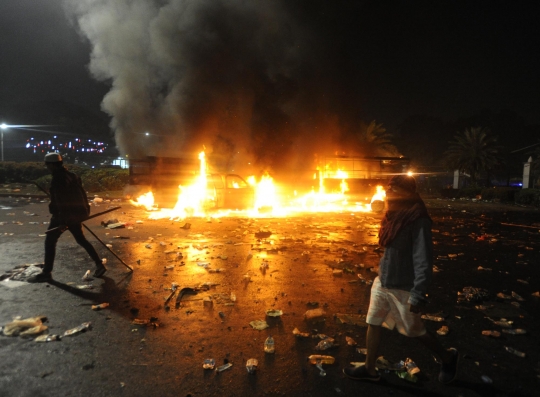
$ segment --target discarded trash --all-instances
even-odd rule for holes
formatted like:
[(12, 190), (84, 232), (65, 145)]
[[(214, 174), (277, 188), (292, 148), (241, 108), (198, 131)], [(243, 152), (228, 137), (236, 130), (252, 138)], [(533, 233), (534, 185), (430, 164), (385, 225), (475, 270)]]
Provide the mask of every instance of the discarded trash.
[(251, 358), (247, 360), (246, 365), (246, 369), (249, 374), (253, 374), (256, 372), (258, 365), (258, 360), (253, 358)]
[(319, 308), (315, 309), (307, 310), (304, 315), (304, 317), (306, 320), (310, 320), (319, 319), (327, 314), (326, 313), (323, 308)]
[(203, 363), (203, 369), (209, 369), (211, 370), (215, 368), (215, 360), (213, 359), (205, 359)]
[(358, 348), (356, 349), (358, 353), (365, 355), (367, 355), (367, 348)]
[(505, 293), (500, 292), (496, 294), (497, 298), (502, 299), (508, 300), (512, 299), (512, 296), (504, 294)]
[(59, 341), (61, 340), (61, 336), (60, 335), (56, 335), (52, 334), (54, 335), (41, 335), (34, 339), (34, 342), (39, 342), (41, 343), (55, 341)]
[(275, 345), (274, 340), (272, 336), (268, 336), (265, 341), (264, 344), (264, 351), (267, 353), (271, 354), (275, 352)]
[(64, 332), (63, 336), (72, 336), (80, 333), (85, 332), (90, 329), (91, 329), (91, 322), (86, 322), (74, 328), (68, 330)]
[[(119, 223), (118, 219), (110, 219), (106, 221), (102, 221), (101, 224), (104, 227), (108, 227), (110, 225), (114, 224)], [(142, 224), (142, 221), (141, 222)]]
[(537, 292), (530, 294), (535, 297), (540, 298), (540, 291), (537, 291)]
[(326, 376), (326, 372), (321, 365), (326, 364), (332, 365), (335, 361), (335, 358), (331, 356), (325, 355), (311, 355), (308, 357), (308, 361), (312, 364), (316, 365), (316, 366), (320, 371), (319, 375), (322, 376)]
[(307, 333), (302, 333), (298, 328), (294, 328), (292, 332), (294, 336), (301, 338), (306, 338), (310, 337), (310, 334), (306, 332)]
[(114, 229), (125, 228), (125, 223), (119, 222), (117, 223), (108, 224), (107, 227), (109, 229)]
[(502, 330), (503, 333), (515, 335), (522, 335), (527, 333), (526, 330), (522, 329), (506, 329), (506, 328)]
[(230, 295), (230, 299), (232, 302), (236, 302), (236, 300), (237, 298), (235, 293), (233, 292), (232, 291)]
[(420, 372), (420, 370), (414, 361), (413, 361), (409, 358), (407, 358), (404, 363), (408, 373), (412, 376)]
[(441, 328), (436, 331), (438, 335), (442, 336), (446, 336), (448, 334), (449, 330), (448, 326), (442, 326)]
[(93, 285), (89, 284), (86, 284), (82, 285), (76, 285), (75, 287), (78, 289), (84, 290), (85, 289), (93, 289), (94, 287)]
[(266, 315), (270, 317), (281, 317), (279, 316), (283, 315), (283, 311), (281, 310), (274, 309), (270, 309), (266, 311)]
[(356, 346), (357, 344), (357, 342), (351, 337), (347, 336), (345, 337), (347, 344), (347, 345), (352, 346)]
[(465, 300), (472, 303), (481, 302), (484, 300), (488, 299), (490, 295), (488, 291), (481, 288), (477, 288), (470, 286), (467, 287), (464, 287), (462, 291), (458, 291), (458, 301), (462, 301)]
[(527, 353), (521, 352), (511, 347), (505, 346), (504, 345), (505, 350), (510, 353), (522, 358), (525, 358)]
[(366, 315), (358, 314), (350, 314), (336, 313), (334, 316), (335, 319), (339, 321), (339, 323), (344, 324), (349, 324), (361, 326), (363, 327), (367, 327), (366, 319)]
[(260, 320), (254, 320), (249, 323), (252, 328), (259, 330), (263, 330), (269, 327), (266, 321)]
[(488, 317), (485, 317), (488, 319), (493, 322), (493, 324), (506, 328), (511, 328), (513, 324), (513, 321), (509, 320), (504, 319), (506, 318), (502, 318), (499, 320), (494, 320)]
[(187, 230), (191, 228), (191, 224), (189, 223), (185, 223), (184, 225), (179, 228)]
[(90, 279), (90, 277), (91, 271), (89, 270), (87, 270), (84, 275), (83, 274), (82, 280), (86, 281), (86, 280)]
[(109, 307), (109, 303), (103, 303), (96, 305), (92, 305), (92, 310), (101, 310), (105, 308)]
[(338, 277), (343, 275), (343, 270), (338, 269), (334, 269), (332, 272), (333, 276), (338, 276)]
[(491, 330), (484, 330), (483, 332), (482, 330), (482, 335), (487, 336), (493, 337), (497, 338), (501, 336), (501, 333), (499, 331)]
[(420, 317), (423, 319), (437, 322), (441, 322), (444, 321), (444, 318), (442, 317), (426, 314), (425, 314)]
[(48, 328), (42, 324), (47, 321), (47, 316), (37, 316), (33, 317), (24, 319), (17, 319), (9, 323), (4, 326), (2, 331), (4, 335), (9, 336), (31, 336), (36, 335), (46, 330)]
[(409, 374), (407, 371), (397, 371), (396, 373), (398, 377), (405, 380), (409, 382), (416, 383), (418, 380), (418, 378), (414, 375)]
[(380, 370), (401, 371), (405, 371), (406, 369), (405, 362), (403, 361), (397, 362), (395, 363), (388, 360), (383, 356), (379, 356), (376, 361), (375, 366)]
[(335, 340), (333, 338), (327, 337), (319, 342), (315, 348), (315, 350), (317, 350), (321, 351), (326, 350), (335, 346), (334, 344)]
[(485, 384), (492, 384), (493, 382), (493, 380), (489, 377), (485, 375), (483, 375), (482, 374), (481, 379)]
[(219, 314), (220, 318), (224, 319), (225, 317), (225, 313), (220, 311), (218, 314)]
[(216, 368), (216, 372), (221, 372), (226, 370), (232, 367), (232, 363), (228, 363), (224, 364)]
[(524, 301), (525, 299), (523, 298), (515, 292), (513, 290), (511, 294), (512, 296), (512, 297), (518, 301)]

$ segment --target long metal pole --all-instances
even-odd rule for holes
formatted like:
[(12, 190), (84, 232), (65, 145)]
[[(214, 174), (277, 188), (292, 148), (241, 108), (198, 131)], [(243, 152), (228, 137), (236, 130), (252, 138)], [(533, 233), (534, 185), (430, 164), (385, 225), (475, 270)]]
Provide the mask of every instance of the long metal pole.
[(4, 145), (3, 141), (4, 133), (3, 128), (1, 128), (1, 161), (4, 162)]
[(82, 224), (86, 230), (92, 234), (99, 242), (115, 256), (118, 260), (132, 272), (133, 272), (133, 269), (128, 265), (113, 251), (91, 230), (88, 226), (83, 223)]

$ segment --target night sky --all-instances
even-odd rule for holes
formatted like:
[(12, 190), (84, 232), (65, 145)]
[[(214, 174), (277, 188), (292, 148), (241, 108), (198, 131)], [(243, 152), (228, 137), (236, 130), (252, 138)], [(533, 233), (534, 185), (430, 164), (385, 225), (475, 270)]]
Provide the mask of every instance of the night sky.
[[(405, 119), (416, 114), (452, 120), (467, 117), (485, 109), (495, 112), (506, 110), (514, 111), (528, 124), (540, 124), (540, 36), (539, 31), (540, 3), (528, 1), (304, 1), (157, 1), (154, 8), (132, 6), (153, 2), (118, 0), (97, 10), (89, 0), (1, 0), (0, 8), (0, 116), (7, 117), (3, 108), (25, 101), (64, 100), (97, 110), (113, 84), (117, 89), (102, 109), (113, 119), (119, 144), (128, 153), (142, 150), (128, 144), (144, 129), (159, 135), (183, 134), (182, 142), (200, 143), (201, 131), (213, 131), (210, 135), (214, 142), (217, 136), (227, 143), (244, 124), (251, 124), (240, 135), (256, 149), (253, 131), (262, 131), (259, 145), (268, 144), (268, 137), (279, 130), (282, 137), (290, 134), (290, 129), (351, 131), (360, 118), (367, 121), (375, 119), (393, 133)], [(182, 21), (176, 25), (175, 14)], [(539, 137), (530, 135), (532, 143)]]

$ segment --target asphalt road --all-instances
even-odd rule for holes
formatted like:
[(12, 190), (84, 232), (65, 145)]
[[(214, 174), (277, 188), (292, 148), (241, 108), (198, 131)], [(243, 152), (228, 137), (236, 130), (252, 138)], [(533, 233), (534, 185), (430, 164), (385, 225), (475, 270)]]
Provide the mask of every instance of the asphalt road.
[[(381, 355), (394, 362), (410, 357), (421, 368), (420, 382), (413, 384), (400, 379), (393, 373), (384, 373), (380, 384), (350, 381), (342, 373), (342, 367), (365, 358), (356, 348), (365, 346), (365, 326), (340, 322), (338, 314), (366, 314), (369, 301), (369, 281), (374, 279), (379, 256), (376, 244), (380, 215), (357, 213), (305, 214), (283, 218), (253, 219), (243, 216), (227, 216), (218, 220), (190, 219), (179, 222), (147, 219), (146, 213), (125, 203), (103, 203), (91, 211), (105, 210), (108, 205), (122, 205), (122, 209), (86, 224), (133, 269), (133, 274), (95, 239), (86, 233), (102, 257), (107, 258), (109, 270), (104, 278), (85, 282), (80, 279), (93, 263), (67, 232), (59, 241), (53, 282), (46, 284), (0, 282), (0, 326), (17, 317), (48, 316), (49, 334), (60, 334), (87, 321), (93, 323), (90, 331), (45, 344), (18, 337), (0, 336), (0, 396), (354, 396), (358, 395), (427, 396), (534, 396), (540, 384), (539, 299), (530, 294), (540, 290), (540, 215), (538, 210), (489, 203), (427, 200), (434, 223), (436, 269), (427, 312), (445, 317), (444, 323), (427, 321), (427, 328), (434, 332), (445, 324), (451, 329), (448, 335), (439, 337), (444, 346), (457, 348), (461, 354), (459, 378), (448, 387), (437, 383), (438, 365), (416, 341), (405, 338), (394, 331), (384, 331)], [(0, 275), (20, 265), (42, 262), (44, 234), (48, 222), (47, 203), (38, 199), (0, 198)], [(503, 317), (514, 322), (512, 327), (526, 329), (526, 335), (481, 336), (481, 330), (503, 330), (491, 321)], [(457, 302), (458, 293), (468, 286), (483, 288), (491, 295), (478, 310), (479, 302)], [(173, 282), (184, 288), (211, 287), (184, 296), (178, 309), (174, 297), (166, 308), (164, 304)], [(314, 336), (324, 334), (334, 338), (337, 346), (317, 352), (318, 337), (298, 338), (292, 334), (295, 328)], [(325, 366), (326, 376), (306, 360), (310, 354), (327, 354), (336, 358), (336, 364)], [(217, 366), (230, 361), (232, 367), (220, 373), (201, 368), (205, 359), (214, 358)], [(125, 223), (127, 228), (108, 230), (99, 223), (114, 218)], [(325, 311), (322, 321), (305, 319), (305, 312), (318, 307)], [(275, 338), (275, 354), (265, 354), (262, 345), (269, 334)], [(259, 359), (257, 374), (248, 374), (244, 365), (249, 358)], [(255, 320), (265, 320), (270, 327), (260, 332), (249, 324)], [(497, 293), (512, 294), (512, 290), (525, 300), (495, 298)], [(526, 353), (525, 359), (506, 352), (505, 345)], [(134, 325), (133, 319), (152, 320), (156, 326)], [(283, 310), (281, 317), (266, 317), (266, 310)], [(90, 305), (109, 302), (107, 309), (93, 311)], [(353, 337), (358, 346), (348, 346), (346, 336)], [(80, 285), (92, 285), (94, 289), (78, 289)], [(482, 375), (492, 380), (491, 384), (483, 382)], [(258, 232), (272, 233), (266, 239)]]

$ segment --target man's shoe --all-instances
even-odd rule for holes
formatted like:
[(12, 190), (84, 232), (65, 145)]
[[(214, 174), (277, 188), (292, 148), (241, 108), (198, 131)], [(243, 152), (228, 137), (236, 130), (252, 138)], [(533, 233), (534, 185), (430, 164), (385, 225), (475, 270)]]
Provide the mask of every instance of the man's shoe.
[(41, 272), (27, 279), (27, 282), (32, 283), (36, 283), (47, 282), (52, 280), (52, 276), (51, 272)]
[(447, 350), (452, 353), (452, 359), (449, 364), (441, 363), (441, 367), (440, 372), (438, 378), (439, 382), (446, 384), (452, 382), (455, 378), (457, 374), (457, 370), (459, 358), (459, 353), (455, 348), (451, 348)]
[(107, 269), (102, 263), (101, 265), (97, 265), (96, 268), (95, 273), (94, 271), (93, 277), (94, 277), (98, 278), (103, 276), (106, 273)]
[(361, 366), (344, 368), (343, 373), (348, 377), (355, 380), (365, 380), (369, 381), (378, 382), (381, 378), (379, 372), (375, 375), (370, 375), (365, 365), (359, 365)]

